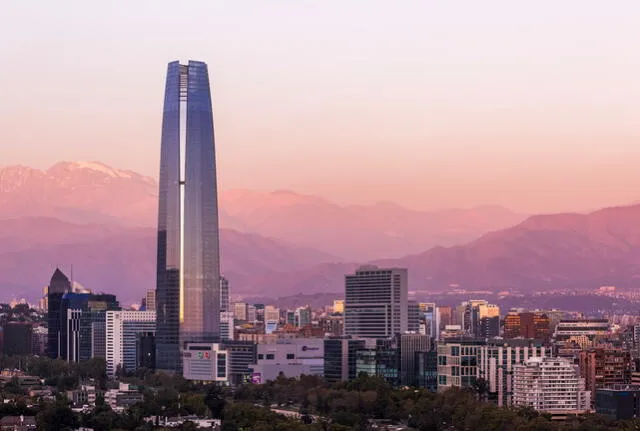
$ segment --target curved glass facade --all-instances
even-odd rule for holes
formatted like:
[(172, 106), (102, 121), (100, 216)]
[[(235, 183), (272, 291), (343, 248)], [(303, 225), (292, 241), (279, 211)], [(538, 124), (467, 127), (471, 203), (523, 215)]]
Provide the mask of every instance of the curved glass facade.
[(220, 294), (219, 269), (219, 244), (215, 150), (212, 107), (207, 64), (190, 60), (187, 66), (176, 61), (168, 64), (163, 114), (159, 192), (157, 275), (157, 368), (165, 370), (181, 370), (180, 349), (187, 342), (213, 342), (219, 339)]

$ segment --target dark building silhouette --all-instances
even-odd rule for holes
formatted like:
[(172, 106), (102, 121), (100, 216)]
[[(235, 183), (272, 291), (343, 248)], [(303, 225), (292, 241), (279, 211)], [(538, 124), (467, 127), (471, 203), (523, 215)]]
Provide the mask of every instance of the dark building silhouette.
[(640, 418), (640, 386), (634, 385), (615, 384), (601, 388), (597, 388), (595, 395), (595, 409), (597, 414), (605, 415), (614, 420), (631, 420)]
[(230, 385), (238, 385), (246, 382), (250, 376), (249, 364), (255, 364), (257, 360), (257, 345), (251, 341), (225, 340), (222, 343), (222, 348), (228, 352), (229, 362), (228, 377)]
[(23, 356), (30, 355), (32, 351), (32, 323), (28, 322), (8, 322), (3, 326), (4, 338), (4, 354), (9, 356), (16, 355)]
[(365, 349), (365, 340), (361, 339), (353, 339), (349, 336), (344, 337), (332, 337), (324, 339), (324, 377), (327, 382), (332, 383), (351, 380), (356, 378), (357, 352)]
[(181, 371), (180, 348), (189, 342), (217, 342), (220, 337), (220, 295), (219, 238), (213, 114), (207, 64), (190, 60), (186, 66), (175, 61), (168, 64), (165, 91), (161, 140), (157, 250), (156, 309), (157, 313), (156, 358), (158, 370)]
[(106, 339), (101, 329), (106, 327), (106, 310), (119, 310), (119, 305), (114, 295), (104, 294), (77, 293), (69, 292), (63, 295), (60, 306), (59, 357), (70, 362), (78, 362), (90, 359), (92, 357), (106, 357)]
[(71, 291), (71, 283), (66, 275), (56, 267), (56, 269), (50, 281), (47, 291), (47, 298), (48, 308), (47, 312), (48, 332), (47, 352), (49, 357), (54, 358), (58, 358), (60, 354), (60, 339), (61, 303), (63, 295)]
[(137, 344), (136, 348), (137, 352), (137, 368), (144, 368), (152, 370), (156, 369), (156, 351), (155, 334), (152, 332), (139, 333), (137, 339)]

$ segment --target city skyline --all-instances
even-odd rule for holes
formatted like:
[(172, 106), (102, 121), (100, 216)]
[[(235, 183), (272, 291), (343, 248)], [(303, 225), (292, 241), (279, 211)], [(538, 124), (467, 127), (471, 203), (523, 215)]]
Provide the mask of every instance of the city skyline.
[[(27, 5), (10, 5), (0, 19), (1, 55), (14, 59), (0, 73), (7, 86), (0, 109), (0, 159), (3, 164), (27, 164), (41, 169), (61, 160), (95, 160), (157, 177), (158, 110), (162, 77), (152, 72), (172, 58), (202, 57), (216, 67), (216, 108), (221, 157), (220, 188), (285, 189), (320, 195), (339, 203), (365, 203), (390, 200), (411, 208), (424, 209), (499, 204), (526, 213), (582, 210), (637, 201), (638, 195), (630, 185), (640, 180), (633, 162), (640, 155), (637, 124), (640, 58), (627, 42), (640, 37), (636, 24), (640, 6), (633, 2), (620, 2), (614, 9), (596, 1), (526, 6), (508, 2), (468, 3), (463, 8), (428, 2), (406, 2), (390, 7), (386, 2), (319, 4), (284, 2), (273, 5), (254, 3), (251, 15), (238, 5), (201, 3), (177, 12), (170, 3), (157, 2), (151, 7), (127, 4), (127, 18), (121, 17), (119, 4), (103, 5), (99, 11), (78, 3), (70, 14), (44, 3), (36, 10)], [(194, 23), (174, 38), (164, 29), (176, 19)], [(22, 28), (16, 25), (27, 20), (35, 25)], [(142, 16), (145, 21), (144, 35), (139, 34)]]

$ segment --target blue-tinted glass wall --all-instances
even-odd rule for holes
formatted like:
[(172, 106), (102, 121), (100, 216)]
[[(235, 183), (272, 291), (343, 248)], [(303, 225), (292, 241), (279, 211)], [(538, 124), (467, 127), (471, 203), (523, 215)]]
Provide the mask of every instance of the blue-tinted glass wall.
[[(180, 370), (180, 348), (186, 342), (218, 341), (219, 335), (219, 321), (220, 299), (218, 218), (213, 119), (208, 71), (205, 63), (190, 61), (186, 66), (173, 61), (168, 66), (163, 115), (159, 185), (159, 202), (157, 272), (157, 313), (156, 354), (157, 368), (165, 370)], [(184, 212), (181, 211), (181, 199), (184, 203)], [(186, 160), (180, 160), (183, 152)]]

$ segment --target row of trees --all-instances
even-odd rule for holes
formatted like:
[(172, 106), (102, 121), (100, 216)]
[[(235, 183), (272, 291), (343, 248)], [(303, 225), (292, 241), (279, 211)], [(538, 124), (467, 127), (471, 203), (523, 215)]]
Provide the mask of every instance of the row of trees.
[[(133, 374), (125, 375), (124, 380), (142, 386), (144, 401), (133, 406), (123, 414), (117, 414), (99, 398), (94, 412), (82, 415), (73, 414), (63, 396), (54, 403), (44, 404), (30, 410), (21, 402), (6, 407), (0, 414), (36, 414), (40, 429), (71, 429), (81, 426), (90, 427), (97, 431), (113, 429), (147, 429), (152, 426), (144, 423), (143, 418), (150, 416), (210, 416), (223, 420), (224, 430), (308, 430), (339, 431), (348, 429), (370, 430), (375, 420), (406, 424), (420, 430), (514, 430), (518, 431), (539, 430), (587, 430), (640, 429), (640, 421), (616, 422), (597, 415), (587, 415), (565, 423), (553, 423), (549, 417), (530, 409), (501, 408), (479, 400), (479, 390), (452, 389), (443, 393), (431, 393), (423, 389), (407, 388), (394, 388), (381, 378), (362, 375), (352, 381), (331, 385), (316, 376), (303, 376), (298, 379), (281, 377), (261, 385), (248, 384), (235, 388), (195, 384), (180, 377), (140, 370)], [(15, 358), (0, 358), (2, 368), (21, 368), (30, 374), (39, 376), (64, 390), (74, 388), (80, 380), (94, 378), (103, 388), (106, 378), (104, 360), (96, 359), (79, 364), (43, 358), (20, 359), (18, 364), (8, 363)], [(272, 412), (273, 407), (300, 413), (302, 421)], [(3, 391), (20, 391), (19, 385), (8, 383)]]
[[(640, 421), (614, 421), (599, 415), (587, 415), (562, 423), (552, 421), (550, 417), (531, 409), (499, 407), (479, 400), (478, 393), (470, 389), (453, 388), (443, 393), (432, 393), (425, 390), (412, 388), (401, 389), (393, 388), (381, 378), (362, 375), (352, 381), (335, 385), (327, 385), (315, 376), (304, 376), (299, 380), (282, 377), (262, 385), (245, 385), (234, 392), (233, 399), (238, 405), (236, 409), (246, 405), (279, 406), (286, 409), (297, 409), (305, 417), (315, 419), (313, 424), (305, 425), (306, 429), (332, 430), (341, 428), (359, 430), (370, 430), (374, 421), (388, 421), (405, 424), (420, 430), (530, 431), (550, 431), (561, 430), (571, 431), (636, 430), (640, 429)], [(222, 414), (228, 414), (226, 408)]]

